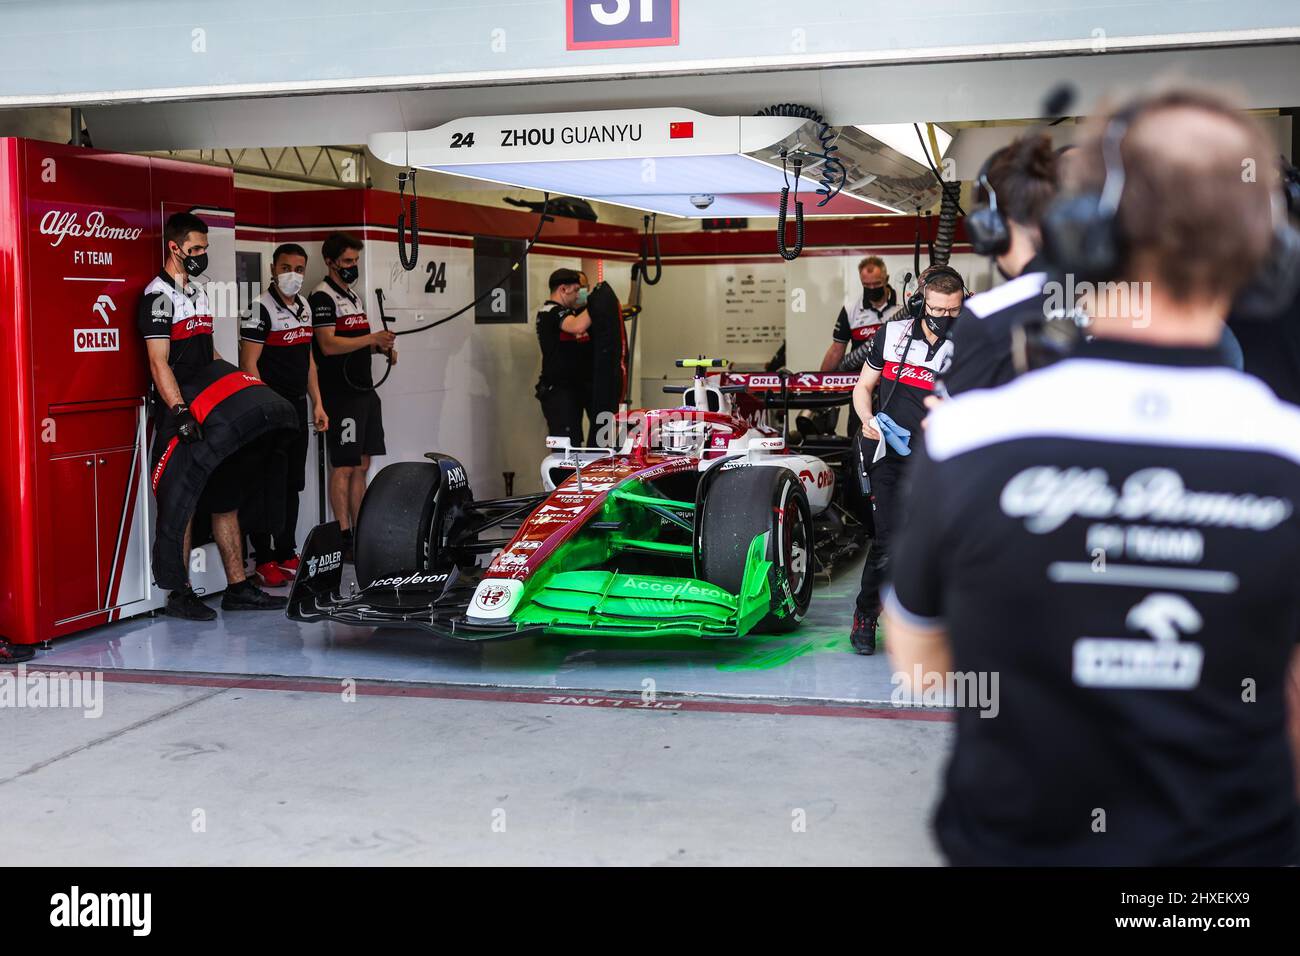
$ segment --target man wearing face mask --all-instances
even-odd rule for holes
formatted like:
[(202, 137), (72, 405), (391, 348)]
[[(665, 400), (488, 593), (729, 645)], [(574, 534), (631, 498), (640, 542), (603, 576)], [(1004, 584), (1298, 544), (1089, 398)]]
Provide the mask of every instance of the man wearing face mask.
[(359, 280), (359, 257), (364, 244), (346, 233), (333, 233), (325, 239), (321, 250), (329, 273), (310, 295), (320, 395), (332, 426), (327, 433), (327, 448), (331, 469), (329, 484), (330, 504), (343, 533), (344, 560), (352, 561), (352, 532), (364, 495), (371, 456), (386, 454), (380, 398), (373, 387), (370, 354), (384, 353), (392, 364), (396, 364), (395, 334), (386, 330), (372, 332), (365, 311), (364, 290), (357, 292), (351, 287)]
[(582, 273), (569, 269), (557, 269), (549, 278), (550, 295), (537, 314), (537, 332), (542, 355), (542, 368), (536, 392), (547, 423), (548, 435), (568, 437), (574, 446), (584, 446), (583, 413), (593, 420), (593, 346), (589, 333), (591, 319), (585, 308), (585, 278)]
[[(861, 433), (878, 449), (870, 473), (875, 534), (863, 570), (851, 634), (851, 644), (858, 654), (874, 655), (881, 588), (888, 573), (890, 544), (899, 508), (900, 494), (912, 444), (920, 441), (922, 422), (926, 413), (925, 400), (933, 394), (937, 374), (949, 364), (955, 349), (949, 335), (951, 324), (962, 308), (965, 287), (961, 276), (948, 266), (931, 266), (920, 277), (921, 315), (916, 318), (890, 322), (874, 337), (853, 394), (853, 404), (862, 422)], [(873, 392), (880, 385), (880, 404), (873, 406)]]
[(256, 571), (266, 585), (274, 587), (288, 583), (298, 570), (295, 536), (301, 492), (304, 486), (308, 439), (308, 399), (310, 395), (316, 432), (326, 433), (329, 423), (319, 391), (317, 370), (312, 348), (313, 326), (311, 307), (300, 293), (308, 258), (305, 250), (298, 244), (283, 244), (272, 253), (272, 286), (257, 299), (251, 315), (241, 330), (241, 370), (257, 376), (296, 408), (299, 424), (291, 439), (280, 442), (286, 458), (283, 521), (277, 531), (250, 533)]
[(837, 371), (848, 350), (869, 343), (883, 324), (899, 315), (901, 306), (893, 289), (888, 284), (888, 274), (883, 260), (877, 256), (869, 256), (858, 262), (858, 273), (862, 288), (860, 294), (856, 292), (848, 296), (837, 318), (833, 334), (833, 340), (824, 357), (821, 367), (822, 372)]
[[(185, 402), (181, 389), (220, 358), (213, 344), (213, 315), (205, 292), (195, 280), (207, 269), (208, 228), (201, 218), (189, 213), (177, 213), (168, 218), (163, 231), (168, 255), (162, 271), (147, 285), (138, 310), (138, 326), (145, 340), (151, 374), (157, 394), (155, 433), (157, 441), (171, 435), (185, 444), (203, 441), (203, 430)], [(250, 445), (227, 457), (210, 475), (196, 510), (210, 512), (213, 536), (223, 563), (228, 584), (222, 603), (223, 610), (267, 610), (285, 608), (286, 599), (266, 594), (246, 578), (238, 513), (252, 454)], [(213, 620), (217, 613), (202, 602), (189, 584), (170, 591), (162, 613), (190, 620)], [(184, 554), (190, 554), (192, 519), (184, 534)]]

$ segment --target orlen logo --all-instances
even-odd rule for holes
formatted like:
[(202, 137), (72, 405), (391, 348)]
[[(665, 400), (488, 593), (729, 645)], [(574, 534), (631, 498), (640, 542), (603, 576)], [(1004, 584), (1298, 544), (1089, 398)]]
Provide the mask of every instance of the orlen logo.
[(55, 237), (49, 244), (53, 247), (58, 247), (66, 237), (133, 241), (139, 239), (143, 230), (137, 227), (105, 226), (105, 214), (101, 211), (94, 211), (88, 214), (84, 224), (80, 221), (78, 213), (65, 210), (50, 210), (42, 216), (39, 228), (40, 234)]
[(822, 376), (821, 383), (823, 388), (832, 388), (855, 387), (860, 377), (856, 375), (842, 375), (828, 374)]
[(78, 353), (89, 352), (98, 352), (119, 351), (119, 330), (115, 328), (108, 329), (74, 329), (74, 351)]
[(819, 471), (815, 476), (810, 470), (801, 470), (799, 474), (800, 479), (811, 488), (824, 488), (832, 485), (834, 480), (833, 475), (829, 470)]

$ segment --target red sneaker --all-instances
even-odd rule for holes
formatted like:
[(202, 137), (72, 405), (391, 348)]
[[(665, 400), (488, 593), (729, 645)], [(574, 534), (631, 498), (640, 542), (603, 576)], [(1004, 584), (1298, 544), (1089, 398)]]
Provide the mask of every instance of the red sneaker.
[(295, 554), (294, 556), (286, 560), (277, 561), (276, 564), (281, 572), (285, 577), (290, 579), (296, 576), (300, 562), (299, 556)]
[(277, 564), (271, 562), (267, 562), (256, 566), (255, 572), (264, 587), (279, 587), (289, 582)]

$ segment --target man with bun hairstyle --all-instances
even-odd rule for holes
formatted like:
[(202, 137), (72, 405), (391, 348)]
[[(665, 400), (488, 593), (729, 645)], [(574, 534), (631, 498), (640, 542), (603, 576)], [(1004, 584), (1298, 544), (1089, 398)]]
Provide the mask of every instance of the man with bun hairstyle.
[(975, 388), (993, 387), (1011, 380), (1015, 373), (1012, 358), (1012, 328), (1028, 320), (1041, 320), (1050, 307), (1044, 287), (1049, 276), (1041, 255), (1040, 219), (1057, 193), (1058, 154), (1045, 132), (1017, 139), (991, 155), (976, 183), (976, 200), (982, 204), (995, 207), (1005, 228), (1005, 239), (985, 250), (1006, 282), (968, 300), (961, 319), (954, 324), (952, 364), (941, 379), (949, 396)]

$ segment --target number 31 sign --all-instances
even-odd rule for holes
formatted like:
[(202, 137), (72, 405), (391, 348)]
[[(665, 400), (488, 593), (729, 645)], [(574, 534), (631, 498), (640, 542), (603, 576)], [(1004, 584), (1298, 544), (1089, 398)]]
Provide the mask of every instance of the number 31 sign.
[(678, 0), (566, 0), (567, 16), (567, 49), (572, 50), (677, 45), (679, 41)]

